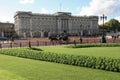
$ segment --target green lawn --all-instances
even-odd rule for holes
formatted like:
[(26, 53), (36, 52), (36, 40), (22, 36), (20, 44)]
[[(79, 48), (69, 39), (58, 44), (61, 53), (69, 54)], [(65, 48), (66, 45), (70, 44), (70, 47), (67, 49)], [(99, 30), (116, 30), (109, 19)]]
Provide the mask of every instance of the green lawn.
[(0, 55), (0, 80), (119, 80), (120, 78), (120, 73), (105, 71), (92, 69), (88, 68), (84, 68), (75, 66), (60, 64), (47, 62), (34, 60), (22, 58), (14, 57), (12, 56)]
[(81, 55), (93, 56), (97, 57), (102, 56), (103, 57), (107, 57), (120, 58), (120, 47), (98, 47), (84, 48), (68, 48), (64, 46), (49, 46), (47, 47), (40, 47), (43, 51), (50, 52), (58, 53), (62, 54), (66, 54)]

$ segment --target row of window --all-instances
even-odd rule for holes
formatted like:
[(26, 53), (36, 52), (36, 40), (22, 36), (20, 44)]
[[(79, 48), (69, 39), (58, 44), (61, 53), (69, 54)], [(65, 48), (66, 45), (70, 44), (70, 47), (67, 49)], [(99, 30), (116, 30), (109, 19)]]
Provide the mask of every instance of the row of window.
[[(34, 18), (32, 18), (33, 22), (34, 20), (38, 21), (42, 20), (53, 21), (58, 19), (56, 18), (47, 18), (43, 17), (39, 18), (40, 17), (36, 18), (38, 17)], [(73, 19), (68, 19), (66, 20), (79, 21), (86, 21), (84, 22), (92, 21), (90, 19), (86, 19), (76, 18), (78, 19), (71, 18)], [(21, 17), (21, 19), (26, 20), (27, 19), (31, 19), (28, 17)], [(63, 18), (59, 18), (59, 20), (63, 20)]]

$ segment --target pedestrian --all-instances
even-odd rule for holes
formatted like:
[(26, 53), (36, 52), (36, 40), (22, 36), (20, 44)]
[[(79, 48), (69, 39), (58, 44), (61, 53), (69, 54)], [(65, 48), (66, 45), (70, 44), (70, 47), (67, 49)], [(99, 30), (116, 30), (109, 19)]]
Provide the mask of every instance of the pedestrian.
[(1, 42), (0, 44), (0, 50), (2, 47)]
[(82, 37), (80, 37), (80, 43), (82, 43)]
[(76, 48), (76, 41), (74, 39), (74, 44)]

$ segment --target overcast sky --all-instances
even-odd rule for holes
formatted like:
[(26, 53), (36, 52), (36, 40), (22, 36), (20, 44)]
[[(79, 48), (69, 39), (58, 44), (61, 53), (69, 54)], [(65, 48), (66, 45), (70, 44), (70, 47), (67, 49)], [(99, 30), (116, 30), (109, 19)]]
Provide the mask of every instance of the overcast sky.
[(102, 16), (100, 15), (105, 14), (108, 18), (107, 20), (114, 18), (119, 20), (120, 22), (120, 0), (0, 0), (0, 22), (6, 22), (8, 21), (13, 23), (14, 21), (14, 15), (16, 11), (30, 11), (34, 13), (41, 13), (48, 14), (52, 14), (59, 11), (64, 12), (71, 12), (73, 16), (74, 15), (89, 15), (87, 16), (91, 15)]

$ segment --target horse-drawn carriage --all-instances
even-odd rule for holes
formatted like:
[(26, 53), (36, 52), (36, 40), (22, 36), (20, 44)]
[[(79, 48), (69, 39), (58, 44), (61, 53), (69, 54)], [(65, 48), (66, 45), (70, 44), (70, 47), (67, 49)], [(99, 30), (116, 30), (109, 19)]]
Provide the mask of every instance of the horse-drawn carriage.
[(52, 41), (50, 42), (60, 43), (60, 44), (64, 43), (68, 43), (69, 41), (68, 34), (66, 33), (62, 33), (64, 34), (56, 34), (58, 35), (53, 34), (49, 36), (49, 39)]

